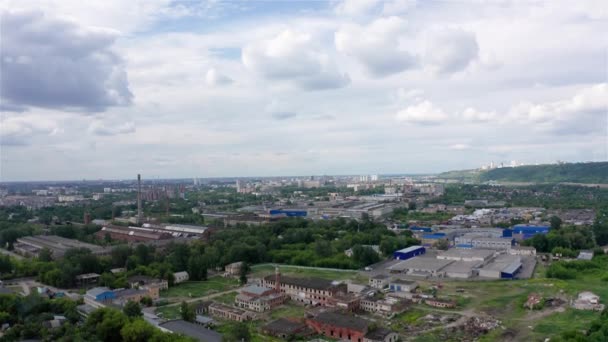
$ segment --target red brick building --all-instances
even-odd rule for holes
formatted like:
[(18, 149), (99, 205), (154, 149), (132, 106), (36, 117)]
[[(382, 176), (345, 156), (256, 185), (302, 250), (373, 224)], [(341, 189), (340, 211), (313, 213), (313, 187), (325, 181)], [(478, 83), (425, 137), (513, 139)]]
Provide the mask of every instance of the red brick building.
[(369, 325), (368, 321), (360, 318), (343, 314), (332, 312), (323, 312), (314, 317), (306, 319), (306, 324), (318, 334), (322, 334), (328, 337), (339, 339), (343, 341), (358, 342), (364, 342), (365, 335), (367, 334)]

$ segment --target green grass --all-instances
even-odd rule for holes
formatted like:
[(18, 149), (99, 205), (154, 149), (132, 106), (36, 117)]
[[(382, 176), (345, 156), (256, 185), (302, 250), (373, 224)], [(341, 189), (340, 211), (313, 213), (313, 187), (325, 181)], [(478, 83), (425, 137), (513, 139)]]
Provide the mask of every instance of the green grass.
[(176, 319), (181, 318), (180, 310), (180, 306), (178, 305), (175, 305), (171, 306), (165, 306), (159, 307), (155, 310), (158, 315), (160, 312), (162, 318), (169, 319)]
[(226, 304), (232, 304), (235, 302), (235, 298), (237, 294), (236, 290), (231, 292), (227, 293), (220, 296), (214, 297), (213, 300), (214, 301), (220, 302)]
[(597, 312), (571, 309), (567, 309), (564, 313), (557, 313), (547, 316), (536, 324), (533, 329), (533, 334), (536, 338), (541, 339), (550, 336), (554, 336), (570, 330), (584, 330), (588, 328), (591, 322), (596, 319), (599, 315)]
[(306, 307), (298, 305), (288, 303), (278, 308), (273, 310), (270, 315), (271, 319), (285, 318), (292, 317), (301, 318), (304, 316), (305, 308)]
[[(354, 270), (347, 270), (317, 269), (312, 269), (289, 265), (289, 266), (281, 265), (283, 266), (279, 266), (281, 274), (290, 276), (307, 277), (313, 277), (331, 280), (341, 280), (358, 278), (358, 272)], [(271, 264), (259, 264), (251, 267), (252, 272), (251, 276), (258, 277), (270, 274), (274, 274), (275, 270), (275, 266)], [(366, 283), (367, 279), (365, 279)]]
[(204, 296), (215, 293), (225, 291), (238, 286), (238, 281), (232, 278), (214, 277), (204, 281), (197, 282), (191, 281), (182, 283), (178, 285), (171, 287), (167, 290), (161, 292), (161, 297), (171, 298), (172, 297), (185, 297), (192, 298)]
[(401, 314), (396, 316), (394, 319), (400, 322), (402, 322), (409, 325), (416, 325), (418, 320), (428, 314), (428, 313), (425, 312), (420, 310), (414, 310), (416, 309), (412, 310), (409, 310)]

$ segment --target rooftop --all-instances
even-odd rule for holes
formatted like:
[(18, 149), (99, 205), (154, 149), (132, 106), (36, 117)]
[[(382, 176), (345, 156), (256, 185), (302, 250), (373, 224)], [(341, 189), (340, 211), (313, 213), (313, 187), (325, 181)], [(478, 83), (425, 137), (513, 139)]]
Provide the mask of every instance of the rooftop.
[(392, 333), (393, 333), (393, 331), (383, 328), (378, 328), (366, 334), (365, 337), (367, 339), (382, 341), (384, 341), (387, 336)]
[(418, 250), (418, 249), (423, 248), (422, 246), (418, 245), (414, 246), (411, 246), (397, 251), (394, 253), (406, 253)]
[(444, 260), (428, 257), (416, 257), (400, 262), (390, 267), (387, 269), (394, 271), (403, 271), (409, 269), (428, 271), (432, 272), (441, 270), (448, 265), (455, 261), (449, 260)]
[[(305, 278), (293, 277), (281, 276), (280, 281), (283, 284), (293, 285), (301, 287), (314, 289), (319, 290), (327, 290), (335, 286), (333, 282), (329, 280), (317, 278)], [(270, 275), (263, 278), (267, 281), (275, 281), (275, 275)]]
[(369, 324), (367, 320), (353, 316), (346, 315), (332, 312), (322, 312), (312, 320), (318, 321), (324, 324), (328, 324), (334, 326), (346, 328), (358, 331), (366, 332)]
[(284, 318), (280, 318), (265, 325), (262, 329), (265, 330), (270, 331), (276, 334), (285, 334), (290, 335), (306, 327), (303, 323), (292, 321)]
[(210, 342), (221, 342), (222, 338), (221, 334), (209, 329), (203, 327), (199, 325), (195, 324), (182, 320), (173, 320), (163, 323), (159, 324), (160, 327), (164, 328), (173, 332), (185, 335), (195, 339), (199, 341)]
[(257, 285), (251, 285), (242, 289), (241, 292), (245, 292), (256, 295), (261, 295), (266, 292), (273, 289)]
[(113, 290), (111, 290), (107, 287), (96, 287), (91, 289), (86, 292), (86, 295), (90, 296), (95, 297), (103, 293), (107, 292), (111, 292)]

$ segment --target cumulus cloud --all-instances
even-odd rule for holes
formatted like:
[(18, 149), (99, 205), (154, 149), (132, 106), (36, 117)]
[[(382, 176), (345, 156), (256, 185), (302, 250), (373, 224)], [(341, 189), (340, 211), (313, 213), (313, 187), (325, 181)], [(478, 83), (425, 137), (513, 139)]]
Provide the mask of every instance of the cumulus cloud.
[(225, 85), (229, 84), (233, 82), (233, 80), (225, 75), (224, 75), (219, 72), (214, 68), (212, 68), (207, 71), (206, 76), (206, 81), (208, 85), (213, 86), (218, 86)]
[(89, 125), (88, 130), (90, 134), (101, 136), (111, 136), (123, 134), (134, 133), (136, 130), (135, 125), (133, 121), (127, 121), (121, 122), (116, 118), (107, 120), (99, 119), (94, 121)]
[(280, 33), (274, 38), (254, 42), (247, 45), (242, 52), (242, 61), (247, 68), (266, 79), (292, 82), (301, 89), (310, 90), (318, 90), (344, 87), (350, 83), (350, 79), (347, 74), (341, 73), (327, 54), (323, 52), (321, 48), (315, 45), (313, 38), (308, 34), (287, 30)]
[(462, 112), (461, 116), (464, 120), (474, 122), (489, 122), (495, 120), (497, 117), (497, 113), (493, 111), (489, 112), (481, 111), (471, 107), (469, 107)]
[(449, 74), (465, 70), (470, 63), (478, 58), (479, 48), (475, 34), (459, 29), (445, 29), (429, 32), (426, 42), (425, 53), (425, 62), (432, 71), (439, 74)]
[(398, 112), (395, 118), (398, 121), (424, 125), (433, 125), (438, 124), (448, 119), (448, 115), (446, 114), (439, 108), (429, 101), (424, 101), (416, 105), (410, 106)]
[(0, 145), (11, 145), (15, 146), (20, 145), (28, 145), (34, 137), (41, 135), (51, 136), (60, 133), (61, 130), (55, 121), (36, 115), (30, 115), (26, 116), (14, 116), (5, 118), (0, 121)]
[(417, 4), (417, 0), (393, 0), (391, 1), (387, 1), (383, 2), (383, 6), (382, 13), (385, 15), (402, 14), (407, 12), (416, 7)]
[(274, 119), (279, 120), (284, 120), (293, 118), (297, 116), (297, 113), (289, 107), (286, 103), (274, 100), (266, 106), (265, 111), (271, 115)]
[(448, 146), (448, 149), (453, 150), (462, 151), (464, 150), (468, 150), (472, 148), (469, 144), (465, 144), (459, 143), (460, 144), (455, 144)]
[(511, 108), (507, 115), (507, 119), (511, 121), (523, 123), (535, 124), (540, 128), (567, 134), (575, 134), (595, 132), (605, 132), (608, 107), (608, 83), (603, 83), (581, 89), (571, 99), (566, 100), (535, 104), (526, 102), (517, 104)]
[(338, 2), (334, 9), (336, 14), (346, 16), (359, 16), (367, 14), (376, 7), (380, 0), (343, 0)]
[(365, 67), (366, 71), (373, 76), (380, 77), (400, 72), (413, 67), (416, 65), (416, 58), (411, 54), (403, 50), (400, 46), (399, 40), (405, 29), (406, 23), (402, 18), (394, 17), (380, 18), (365, 26), (352, 24), (346, 25), (336, 32), (334, 37), (336, 48), (339, 51), (352, 56), (361, 64)]
[(122, 59), (111, 49), (118, 35), (115, 31), (80, 26), (73, 22), (62, 19), (53, 18), (37, 11), (3, 11), (0, 15), (2, 38), (0, 83), (2, 88), (1, 101), (8, 105), (18, 107), (40, 107), (62, 109), (75, 109), (87, 111), (102, 111), (111, 106), (130, 105), (133, 96), (129, 90), (126, 71)]

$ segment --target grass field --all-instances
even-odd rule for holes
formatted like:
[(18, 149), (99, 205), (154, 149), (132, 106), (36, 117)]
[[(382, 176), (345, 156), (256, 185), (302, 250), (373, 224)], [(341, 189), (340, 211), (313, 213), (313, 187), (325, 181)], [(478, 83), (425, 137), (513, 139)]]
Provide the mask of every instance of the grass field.
[[(281, 274), (290, 276), (309, 277), (314, 277), (332, 280), (356, 279), (358, 277), (358, 272), (354, 270), (340, 270), (326, 269), (308, 268), (289, 265), (281, 265), (279, 267)], [(275, 273), (275, 265), (269, 264), (259, 264), (251, 267), (251, 277), (260, 277), (266, 275)], [(366, 277), (364, 282), (367, 282)]]
[(156, 314), (163, 318), (168, 319), (176, 319), (181, 318), (180, 311), (180, 306), (178, 305), (175, 305), (171, 306), (166, 306), (158, 307), (156, 310)]
[(273, 319), (283, 318), (290, 317), (300, 318), (304, 317), (305, 307), (300, 305), (292, 304), (288, 303), (272, 311), (270, 317)]
[(236, 291), (232, 291), (232, 292), (227, 293), (220, 296), (214, 297), (213, 300), (214, 301), (220, 302), (226, 304), (234, 304), (237, 293)]
[(169, 298), (173, 297), (188, 298), (200, 297), (219, 292), (229, 290), (238, 286), (238, 281), (230, 278), (217, 277), (213, 277), (205, 281), (196, 282), (192, 281), (187, 282), (171, 287), (165, 291), (161, 291), (161, 297)]

